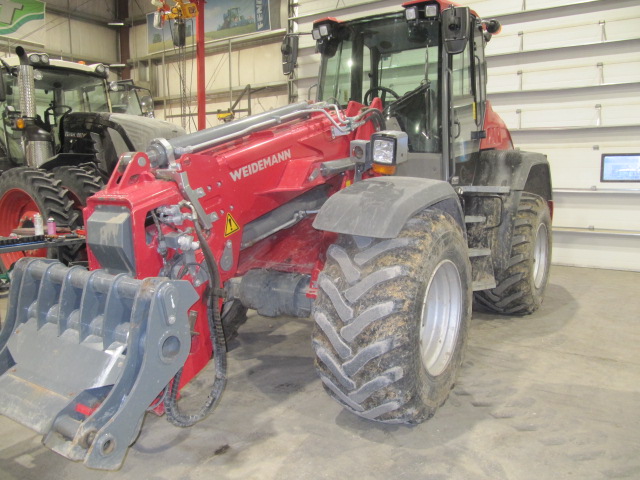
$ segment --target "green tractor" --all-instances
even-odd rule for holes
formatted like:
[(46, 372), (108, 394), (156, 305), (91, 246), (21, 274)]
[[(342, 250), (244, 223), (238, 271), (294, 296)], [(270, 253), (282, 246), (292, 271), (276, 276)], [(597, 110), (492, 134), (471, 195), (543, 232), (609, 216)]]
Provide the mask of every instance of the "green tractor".
[[(0, 236), (6, 237), (19, 228), (34, 228), (34, 217), (39, 213), (44, 220), (52, 218), (58, 227), (72, 230), (83, 224), (81, 211), (88, 197), (100, 190), (109, 177), (122, 153), (144, 149), (154, 137), (172, 138), (185, 133), (182, 128), (153, 118), (153, 100), (131, 81), (107, 82), (109, 67), (103, 64), (90, 65), (51, 59), (46, 54), (26, 53), (22, 47), (17, 47), (15, 56), (1, 59), (0, 92), (0, 106), (2, 117), (0, 124)], [(47, 252), (43, 250), (0, 254), (0, 270), (7, 270), (16, 261), (25, 255), (44, 256)], [(71, 251), (65, 260), (71, 260), (75, 254)]]

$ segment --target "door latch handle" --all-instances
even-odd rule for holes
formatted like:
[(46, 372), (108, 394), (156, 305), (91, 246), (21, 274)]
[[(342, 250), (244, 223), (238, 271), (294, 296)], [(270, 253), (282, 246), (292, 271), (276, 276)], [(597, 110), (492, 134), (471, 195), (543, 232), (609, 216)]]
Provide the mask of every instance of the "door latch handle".
[(456, 139), (460, 136), (461, 132), (461, 125), (458, 119), (454, 120), (453, 124), (457, 127), (455, 135), (453, 135), (453, 138)]

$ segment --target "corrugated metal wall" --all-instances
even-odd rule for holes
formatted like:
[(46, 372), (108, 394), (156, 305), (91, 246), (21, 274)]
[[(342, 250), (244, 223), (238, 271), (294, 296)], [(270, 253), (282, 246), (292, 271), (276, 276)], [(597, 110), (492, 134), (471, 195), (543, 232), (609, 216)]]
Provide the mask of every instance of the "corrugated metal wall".
[(43, 45), (37, 45), (31, 42), (42, 32), (36, 32), (32, 35), (26, 35), (19, 39), (0, 38), (0, 49), (5, 56), (13, 53), (16, 45), (22, 45), (29, 51), (43, 51), (54, 57), (77, 61), (82, 60), (88, 63), (118, 63), (117, 30), (106, 24), (114, 18), (115, 0), (90, 1), (84, 0), (46, 0)]

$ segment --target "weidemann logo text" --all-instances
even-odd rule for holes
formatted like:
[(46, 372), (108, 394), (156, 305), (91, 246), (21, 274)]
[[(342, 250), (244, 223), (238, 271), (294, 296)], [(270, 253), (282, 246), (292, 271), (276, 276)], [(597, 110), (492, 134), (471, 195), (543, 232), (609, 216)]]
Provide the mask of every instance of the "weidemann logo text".
[(289, 160), (291, 157), (291, 151), (289, 149), (283, 151), (256, 161), (230, 172), (231, 178), (235, 181), (245, 178), (258, 172), (259, 171), (277, 164), (283, 161)]

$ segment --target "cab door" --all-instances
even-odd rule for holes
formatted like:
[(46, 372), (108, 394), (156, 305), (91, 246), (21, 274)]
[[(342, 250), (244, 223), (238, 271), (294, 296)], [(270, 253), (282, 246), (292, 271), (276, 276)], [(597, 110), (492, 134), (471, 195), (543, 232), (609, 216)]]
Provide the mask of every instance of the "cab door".
[(452, 141), (452, 156), (455, 163), (468, 161), (473, 153), (479, 151), (479, 140), (472, 135), (477, 129), (475, 117), (475, 103), (472, 70), (472, 59), (470, 42), (468, 42), (463, 52), (449, 56), (451, 85), (451, 106), (450, 129)]

